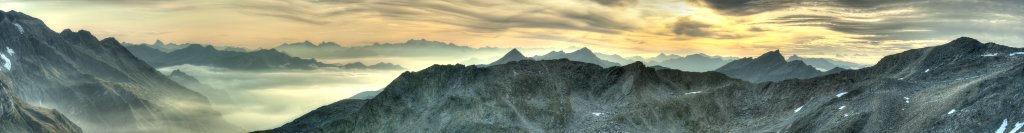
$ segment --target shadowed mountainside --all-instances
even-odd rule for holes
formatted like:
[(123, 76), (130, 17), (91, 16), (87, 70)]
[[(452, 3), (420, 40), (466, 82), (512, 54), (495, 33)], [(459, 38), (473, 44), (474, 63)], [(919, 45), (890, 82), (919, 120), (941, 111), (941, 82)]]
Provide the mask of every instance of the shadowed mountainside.
[(656, 69), (637, 63), (619, 67), (603, 68), (597, 65), (566, 60), (518, 61), (487, 67), (455, 65), (436, 65), (421, 71), (404, 73), (383, 90), (377, 97), (365, 101), (345, 100), (323, 107), (279, 128), (264, 132), (987, 132), (1020, 128), (1017, 123), (1024, 121), (1024, 112), (1019, 111), (1024, 101), (1017, 100), (1019, 95), (1024, 95), (1024, 68), (1024, 49), (1008, 47), (991, 43), (981, 43), (971, 38), (960, 38), (944, 45), (916, 49), (888, 56), (872, 67), (813, 78), (754, 84), (734, 79), (717, 72), (694, 73), (668, 69)]
[(10, 91), (27, 103), (60, 111), (85, 132), (236, 132), (241, 130), (220, 118), (220, 114), (210, 108), (209, 102), (205, 97), (174, 82), (134, 56), (114, 38), (98, 39), (89, 32), (83, 30), (76, 32), (67, 29), (57, 33), (50, 29), (40, 20), (19, 12), (0, 12), (0, 33), (0, 45), (3, 49), (4, 66), (0, 76), (0, 80), (6, 81), (11, 86), (18, 86)]

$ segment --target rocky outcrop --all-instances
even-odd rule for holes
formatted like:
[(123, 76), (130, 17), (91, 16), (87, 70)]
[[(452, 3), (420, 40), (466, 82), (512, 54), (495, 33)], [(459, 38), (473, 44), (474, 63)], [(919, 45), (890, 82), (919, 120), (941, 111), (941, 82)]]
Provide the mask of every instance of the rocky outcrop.
[(4, 61), (4, 66), (0, 72), (0, 80), (6, 81), (12, 86), (18, 86), (10, 91), (26, 102), (58, 110), (86, 132), (236, 132), (241, 130), (219, 118), (220, 114), (210, 108), (207, 98), (174, 82), (134, 56), (114, 38), (98, 39), (89, 32), (82, 30), (78, 31), (64, 30), (58, 33), (50, 29), (40, 20), (19, 12), (0, 12), (0, 28), (0, 47)]
[(78, 133), (82, 132), (80, 128), (69, 120), (63, 115), (57, 111), (52, 109), (47, 109), (33, 106), (26, 103), (14, 96), (14, 94), (9, 92), (10, 88), (0, 80), (0, 126), (0, 132), (9, 133)]
[(813, 67), (805, 64), (799, 60), (787, 62), (779, 51), (775, 50), (766, 53), (756, 58), (745, 58), (733, 61), (715, 70), (731, 77), (757, 83), (761, 82), (778, 81), (790, 79), (804, 79), (823, 75), (823, 72), (817, 70)]
[[(1011, 54), (1024, 50), (990, 43), (982, 43), (969, 38), (961, 38), (944, 45), (911, 50), (886, 57), (874, 66), (862, 69), (842, 71), (838, 73), (814, 78), (753, 84), (715, 72), (696, 73), (667, 69), (656, 70), (639, 63), (618, 67), (603, 68), (596, 65), (565, 60), (521, 61), (486, 67), (455, 65), (436, 65), (421, 71), (404, 73), (387, 87), (376, 97), (359, 104), (333, 104), (321, 108), (342, 108), (336, 113), (321, 114), (329, 111), (315, 111), (311, 113), (326, 119), (301, 118), (292, 123), (267, 132), (982, 132), (1003, 131), (1021, 128), (1018, 123), (1024, 123), (1024, 112), (1019, 112), (1024, 102), (1018, 99), (1024, 92), (1024, 55)], [(778, 62), (783, 58), (767, 57), (761, 59)]]

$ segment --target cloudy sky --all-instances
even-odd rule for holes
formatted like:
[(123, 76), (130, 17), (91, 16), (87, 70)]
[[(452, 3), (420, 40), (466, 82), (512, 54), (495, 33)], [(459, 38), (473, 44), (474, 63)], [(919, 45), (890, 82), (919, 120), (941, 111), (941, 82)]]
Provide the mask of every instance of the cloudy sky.
[(314, 41), (331, 41), (347, 45), (365, 45), (375, 42), (401, 42), (405, 40), (422, 38), (478, 47), (488, 46), (503, 47), (589, 47), (597, 52), (647, 56), (653, 56), (659, 53), (689, 54), (698, 53), (735, 56), (755, 56), (769, 50), (780, 49), (786, 54), (797, 54), (813, 57), (829, 57), (862, 63), (872, 64), (883, 56), (909, 49), (941, 44), (961, 36), (973, 37), (984, 42), (993, 42), (1018, 47), (1023, 46), (1024, 22), (1024, 0), (988, 0), (982, 1), (960, 0), (673, 0), (81, 0), (39, 1), (0, 0), (0, 9), (21, 11), (42, 19), (55, 29), (87, 29), (100, 36), (111, 36), (123, 41), (139, 43), (161, 39), (167, 42), (185, 42), (263, 48), (272, 47), (285, 42)]

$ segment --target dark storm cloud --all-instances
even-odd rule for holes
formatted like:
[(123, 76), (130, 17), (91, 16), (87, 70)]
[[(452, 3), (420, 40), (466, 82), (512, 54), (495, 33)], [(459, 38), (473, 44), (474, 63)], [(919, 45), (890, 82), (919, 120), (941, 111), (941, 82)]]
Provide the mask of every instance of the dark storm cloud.
[(696, 21), (691, 20), (689, 17), (681, 17), (680, 19), (676, 21), (673, 25), (673, 30), (671, 31), (677, 35), (686, 35), (692, 37), (704, 37), (713, 35), (709, 32), (705, 29), (711, 27), (711, 25), (704, 23)]
[[(341, 1), (335, 0), (318, 2), (304, 1), (278, 1), (261, 3), (255, 2), (240, 4), (236, 7), (242, 8), (244, 14), (281, 18), (309, 24), (320, 24), (331, 23), (333, 17), (355, 14), (370, 14), (396, 20), (407, 20), (433, 22), (461, 26), (479, 32), (493, 32), (502, 31), (512, 28), (542, 28), (576, 30), (606, 33), (617, 33), (634, 29), (636, 26), (622, 19), (617, 12), (606, 8), (577, 8), (554, 5), (546, 5), (533, 1), (485, 1), (481, 0), (453, 1), (375, 1), (349, 0)], [(637, 0), (597, 0), (599, 4), (611, 6), (621, 6), (635, 4)], [(487, 7), (501, 8), (508, 7), (513, 5), (530, 5), (520, 9), (504, 10), (497, 12)]]
[(926, 0), (687, 0), (688, 2), (706, 6), (716, 10), (720, 13), (727, 15), (733, 15), (742, 16), (755, 14), (787, 8), (807, 6), (827, 6), (845, 8), (849, 8), (866, 9), (882, 7), (888, 5), (898, 4)]
[[(720, 14), (736, 16), (745, 16), (793, 8), (816, 7), (826, 7), (810, 9), (817, 14), (801, 14), (789, 15), (771, 19), (766, 23), (801, 26), (824, 27), (833, 31), (867, 36), (858, 38), (869, 41), (906, 40), (943, 40), (963, 36), (986, 36), (1015, 35), (1024, 32), (1020, 25), (1024, 25), (1024, 18), (1018, 14), (1024, 14), (1024, 1), (1018, 0), (964, 1), (887, 0), (691, 0), (690, 2), (705, 6), (714, 9)], [(908, 12), (896, 13), (888, 12), (898, 10), (912, 10)], [(1019, 39), (1009, 43), (1020, 43)]]
[[(1007, 1), (975, 1), (971, 2), (953, 1), (944, 1), (942, 2), (925, 2), (907, 5), (902, 5), (913, 9), (917, 11), (905, 13), (871, 17), (808, 15), (792, 15), (775, 18), (770, 23), (800, 26), (812, 26), (825, 27), (834, 31), (862, 35), (873, 35), (862, 39), (877, 41), (892, 40), (912, 40), (945, 39), (961, 36), (972, 35), (995, 34), (1013, 35), (1021, 33), (1024, 29), (1015, 25), (1021, 25), (1023, 17), (1014, 14), (1024, 13), (1019, 2)], [(863, 19), (882, 19), (879, 21), (859, 21)]]

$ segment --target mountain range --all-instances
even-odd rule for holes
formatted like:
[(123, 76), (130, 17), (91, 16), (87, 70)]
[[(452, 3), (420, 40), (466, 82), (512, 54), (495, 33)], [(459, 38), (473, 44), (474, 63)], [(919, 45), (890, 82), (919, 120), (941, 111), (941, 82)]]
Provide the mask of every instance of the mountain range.
[[(0, 31), (3, 65), (0, 71), (0, 79), (7, 85), (12, 87), (7, 95), (13, 94), (25, 103), (57, 110), (85, 132), (237, 132), (242, 130), (223, 120), (218, 112), (211, 109), (207, 98), (174, 82), (134, 56), (114, 38), (98, 39), (86, 30), (73, 31), (66, 29), (58, 33), (53, 31), (40, 20), (22, 13), (13, 11), (7, 12), (0, 12)], [(37, 111), (42, 115), (50, 115), (35, 120), (54, 120), (52, 129), (75, 131), (67, 124), (51, 111)], [(33, 117), (30, 115), (13, 117)]]
[(488, 65), (498, 65), (516, 61), (525, 60), (550, 60), (565, 59), (575, 61), (590, 63), (599, 65), (603, 67), (619, 66), (620, 64), (604, 60), (601, 59), (588, 48), (582, 48), (570, 53), (566, 53), (562, 51), (552, 51), (548, 53), (543, 55), (539, 55), (532, 57), (528, 57), (524, 56), (521, 52), (516, 49), (513, 49), (497, 60)]
[(475, 48), (437, 41), (433, 41), (424, 39), (411, 39), (401, 43), (375, 43), (370, 45), (360, 46), (345, 47), (333, 42), (323, 42), (316, 44), (308, 41), (293, 43), (288, 43), (282, 44), (274, 48), (288, 54), (304, 58), (331, 59), (363, 58), (364, 57), (403, 57), (414, 58), (433, 57), (456, 58), (462, 57), (468, 55), (475, 55), (482, 54), (499, 53), (508, 50), (503, 48), (495, 48), (491, 47)]
[[(320, 108), (281, 127), (263, 132), (965, 132), (1018, 131), (1024, 123), (1024, 112), (1019, 111), (1024, 102), (1017, 99), (1024, 94), (1024, 62), (1024, 49), (983, 42), (964, 37), (942, 45), (915, 49), (884, 57), (874, 66), (812, 78), (753, 83), (733, 78), (718, 72), (688, 72), (670, 69), (655, 69), (638, 62), (623, 66), (603, 67), (594, 64), (565, 60), (517, 61), (493, 66), (436, 65), (420, 71), (403, 73), (374, 98), (366, 100), (347, 99)], [(742, 59), (724, 66), (725, 70), (736, 68), (732, 64), (770, 62), (775, 64), (767, 67), (807, 65), (796, 61), (787, 63), (778, 51), (772, 51), (760, 57)]]
[(797, 60), (801, 61), (808, 65), (812, 66), (819, 70), (825, 71), (830, 70), (835, 68), (852, 69), (857, 69), (869, 66), (867, 65), (859, 64), (851, 62), (844, 61), (826, 58), (805, 58), (794, 54), (785, 59), (790, 62)]
[(334, 67), (348, 69), (375, 69), (398, 70), (405, 70), (400, 66), (389, 63), (380, 63), (369, 66), (359, 62), (339, 65), (322, 63), (314, 59), (305, 59), (288, 55), (275, 49), (263, 49), (249, 52), (245, 52), (222, 50), (218, 50), (209, 45), (191, 44), (186, 47), (166, 53), (155, 48), (154, 45), (128, 45), (126, 46), (134, 55), (155, 67), (165, 67), (186, 64), (217, 67), (241, 70), (268, 70), (291, 69), (309, 70), (327, 67)]
[(731, 77), (757, 83), (757, 82), (778, 81), (789, 79), (804, 79), (823, 75), (824, 73), (814, 68), (813, 66), (807, 65), (800, 60), (786, 61), (779, 50), (775, 50), (766, 53), (756, 58), (744, 58), (733, 61), (715, 70)]

